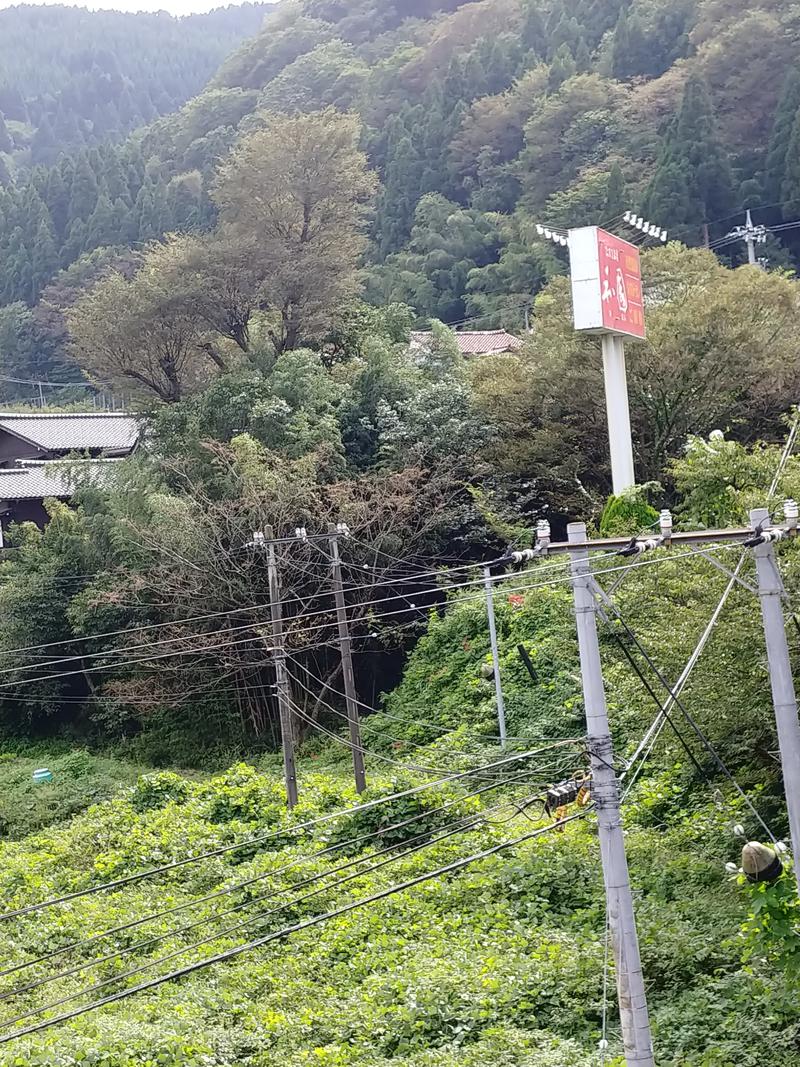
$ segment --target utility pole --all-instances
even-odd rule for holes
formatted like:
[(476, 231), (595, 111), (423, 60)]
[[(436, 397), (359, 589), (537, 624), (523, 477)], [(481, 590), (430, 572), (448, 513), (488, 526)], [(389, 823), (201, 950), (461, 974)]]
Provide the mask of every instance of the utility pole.
[(484, 574), (486, 597), (487, 613), (493, 662), (497, 712), (501, 749), (506, 750), (506, 726), (504, 700), (500, 673), (499, 652), (497, 638), (493, 596), (493, 585), (490, 567), (485, 567)]
[(609, 727), (596, 624), (596, 607), (592, 586), (585, 523), (573, 523), (568, 527), (577, 629), (592, 778), (592, 796), (596, 808), (609, 921), (616, 967), (616, 980), (626, 1067), (654, 1067), (652, 1040), (620, 812), (619, 786), (613, 763), (613, 748)]
[(43, 386), (41, 381), (37, 382), (39, 398), (39, 404), (41, 409), (44, 409), (45, 405), (43, 390)]
[(296, 807), (298, 796), (294, 749), (294, 729), (289, 680), (286, 668), (285, 643), (283, 624), (281, 593), (278, 572), (273, 527), (267, 526), (264, 532), (268, 555), (268, 573), (273, 652), (282, 744), (285, 784), (289, 809)]
[(363, 793), (367, 788), (364, 761), (364, 756), (361, 739), (359, 709), (354, 678), (351, 650), (351, 644), (342, 579), (337, 526), (330, 522), (327, 527), (337, 619), (339, 643), (342, 666), (350, 740), (356, 788), (359, 793)]
[(755, 266), (761, 266), (756, 256), (755, 244), (765, 244), (768, 232), (766, 226), (753, 224), (750, 210), (747, 209), (745, 225), (736, 227), (726, 235), (726, 238), (744, 241), (747, 247), (748, 263)]
[[(759, 592), (773, 701), (777, 727), (783, 777), (787, 803), (795, 873), (800, 893), (800, 724), (781, 599), (784, 591), (774, 552), (773, 539), (765, 539), (754, 547)], [(750, 519), (754, 530), (763, 531), (770, 524), (770, 511), (764, 507), (750, 511)]]

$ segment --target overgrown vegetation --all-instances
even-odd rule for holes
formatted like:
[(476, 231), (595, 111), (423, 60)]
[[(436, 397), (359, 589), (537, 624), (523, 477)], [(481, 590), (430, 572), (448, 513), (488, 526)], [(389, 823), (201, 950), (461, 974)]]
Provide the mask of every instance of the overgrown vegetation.
[[(613, 2), (285, 0), (192, 100), (200, 58), (223, 46), (259, 9), (213, 13), (214, 49), (190, 19), (182, 46), (196, 58), (173, 85), (160, 60), (169, 38), (131, 58), (119, 92), (131, 94), (152, 66), (171, 87), (162, 103), (112, 119), (114, 42), (76, 88), (69, 61), (29, 74), (50, 43), (3, 62), (25, 87), (25, 116), (0, 124), (0, 364), (10, 398), (41, 375), (63, 383), (65, 404), (90, 382), (135, 406), (144, 430), (137, 453), (50, 508), (47, 527), (12, 526), (0, 566), (1, 894), (7, 911), (123, 878), (118, 887), (4, 921), (0, 1035), (35, 1022), (45, 1002), (64, 1012), (125, 990), (120, 1002), (0, 1046), (0, 1065), (228, 1067), (575, 1067), (622, 1062), (614, 995), (604, 1004), (606, 916), (592, 816), (523, 841), (472, 865), (134, 994), (134, 986), (548, 826), (541, 789), (585, 769), (584, 710), (566, 561), (547, 557), (497, 583), (496, 609), (510, 754), (535, 751), (495, 781), (479, 768), (500, 754), (481, 562), (527, 544), (544, 517), (556, 536), (577, 516), (605, 535), (650, 531), (666, 504), (684, 529), (745, 523), (749, 508), (800, 498), (800, 458), (782, 448), (800, 388), (793, 242), (768, 245), (769, 273), (690, 245), (728, 231), (740, 207), (761, 205), (764, 221), (793, 218), (799, 165), (797, 35), (793, 8)], [(737, 874), (741, 836), (788, 833), (759, 616), (747, 587), (736, 588), (682, 698), (709, 744), (677, 712), (643, 763), (624, 768), (658, 709), (630, 661), (649, 668), (611, 611), (599, 632), (615, 746), (625, 778), (624, 818), (659, 1065), (673, 1067), (791, 1067), (799, 1045), (797, 901), (789, 868), (776, 884), (750, 887)], [(628, 206), (648, 211), (680, 239), (642, 253), (649, 338), (627, 349), (638, 488), (610, 500), (599, 341), (573, 333), (562, 254), (536, 235), (537, 219), (561, 226), (618, 219)], [(676, 549), (629, 573), (613, 593), (622, 615), (668, 680), (677, 679), (729, 580), (704, 557)], [(335, 816), (354, 804), (326, 533), (337, 522), (369, 780), (366, 809)], [(284, 806), (266, 553), (257, 533), (276, 532), (302, 800), (291, 816)], [(464, 358), (447, 323), (517, 328), (533, 323), (521, 346), (502, 355)], [(793, 540), (778, 549), (790, 607), (800, 591), (800, 556)], [(50, 113), (70, 125), (77, 110), (84, 141), (49, 143)], [(618, 580), (620, 559), (602, 555), (595, 564), (601, 584)], [(142, 881), (128, 877), (174, 861), (181, 865)], [(424, 790), (423, 783), (464, 770), (464, 777)], [(30, 26), (33, 10), (1, 15)], [(97, 16), (104, 33), (126, 17)], [(725, 570), (736, 551), (714, 548)], [(773, 70), (790, 71), (782, 97)]]

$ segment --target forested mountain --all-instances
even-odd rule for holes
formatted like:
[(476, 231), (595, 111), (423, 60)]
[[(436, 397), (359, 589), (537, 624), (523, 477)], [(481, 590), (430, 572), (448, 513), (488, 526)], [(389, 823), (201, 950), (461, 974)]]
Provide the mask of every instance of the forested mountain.
[(133, 15), (110, 11), (90, 12), (77, 7), (21, 6), (0, 10), (0, 110), (5, 120), (0, 128), (0, 148), (7, 168), (51, 165), (64, 153), (123, 137), (132, 129), (180, 106), (201, 89), (228, 51), (258, 28), (268, 6), (251, 3), (178, 19), (165, 13)]
[[(204, 230), (215, 222), (210, 193), (216, 169), (241, 134), (258, 127), (263, 111), (307, 112), (326, 107), (356, 110), (363, 122), (362, 143), (382, 184), (374, 216), (364, 278), (369, 300), (408, 302), (420, 317), (485, 327), (521, 325), (536, 292), (565, 262), (535, 234), (534, 222), (568, 225), (612, 219), (631, 205), (691, 244), (723, 236), (743, 207), (753, 207), (757, 221), (793, 220), (800, 209), (799, 32), (790, 2), (615, 0), (488, 0), (376, 4), (285, 0), (271, 12), (263, 28), (225, 60), (207, 88), (177, 111), (115, 148), (119, 134), (190, 96), (233, 40), (261, 19), (260, 8), (233, 9), (179, 21), (164, 16), (91, 14), (68, 9), (15, 9), (0, 16), (13, 32), (3, 34), (0, 53), (6, 121), (0, 128), (0, 161), (7, 160), (4, 194), (0, 195), (0, 300), (32, 307), (56, 272), (102, 246), (138, 247), (166, 232)], [(792, 262), (792, 230), (781, 245), (772, 237), (765, 253), (775, 266)]]

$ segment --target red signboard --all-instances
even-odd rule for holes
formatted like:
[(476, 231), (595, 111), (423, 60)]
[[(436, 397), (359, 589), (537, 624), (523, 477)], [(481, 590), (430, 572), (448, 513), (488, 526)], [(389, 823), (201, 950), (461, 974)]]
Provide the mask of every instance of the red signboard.
[(597, 236), (603, 329), (609, 331), (644, 338), (645, 330), (639, 249), (630, 243), (598, 228)]

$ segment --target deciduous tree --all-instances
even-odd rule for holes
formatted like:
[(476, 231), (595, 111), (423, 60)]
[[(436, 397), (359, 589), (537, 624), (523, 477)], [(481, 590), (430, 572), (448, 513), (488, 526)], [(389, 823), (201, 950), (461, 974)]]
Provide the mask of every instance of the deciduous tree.
[(323, 332), (340, 306), (358, 291), (357, 265), (366, 246), (364, 228), (377, 181), (358, 145), (360, 126), (356, 117), (330, 111), (295, 117), (264, 115), (262, 128), (245, 138), (222, 167), (214, 194), (223, 228), (248, 251), (262, 278), (262, 300), (274, 313), (273, 341), (279, 353)]

